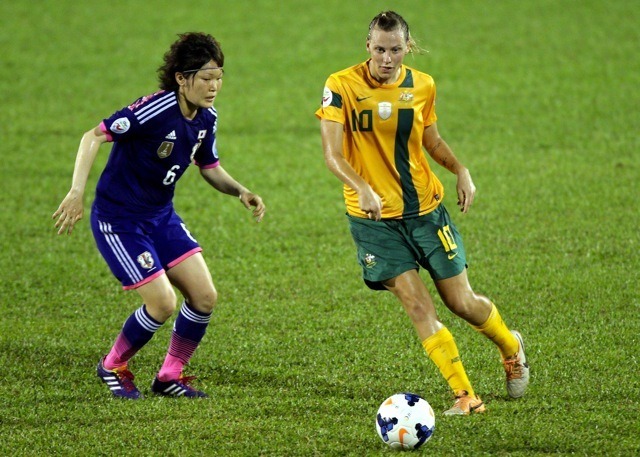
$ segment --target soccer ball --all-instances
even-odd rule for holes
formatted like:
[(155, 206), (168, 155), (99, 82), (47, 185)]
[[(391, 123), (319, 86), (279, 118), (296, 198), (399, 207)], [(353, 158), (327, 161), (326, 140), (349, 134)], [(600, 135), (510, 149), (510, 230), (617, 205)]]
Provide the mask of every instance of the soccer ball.
[(410, 393), (398, 393), (387, 398), (379, 407), (376, 418), (376, 429), (381, 439), (392, 448), (405, 450), (410, 449), (417, 449), (431, 438), (435, 429), (435, 416), (433, 410), (427, 401), (418, 395)]

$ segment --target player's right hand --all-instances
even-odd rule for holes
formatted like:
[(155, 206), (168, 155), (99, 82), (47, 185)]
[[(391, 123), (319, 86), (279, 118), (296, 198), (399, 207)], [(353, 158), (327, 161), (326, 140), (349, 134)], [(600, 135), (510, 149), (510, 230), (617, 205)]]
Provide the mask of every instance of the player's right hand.
[(71, 234), (76, 223), (82, 219), (84, 211), (83, 204), (83, 200), (82, 196), (73, 191), (70, 191), (63, 200), (56, 211), (52, 214), (52, 219), (58, 219), (55, 223), (55, 228), (58, 228), (58, 235), (65, 233)]
[(383, 207), (383, 203), (379, 195), (375, 192), (369, 186), (367, 189), (362, 191), (358, 194), (359, 202), (360, 209), (366, 214), (369, 219), (377, 221), (381, 221), (381, 211)]

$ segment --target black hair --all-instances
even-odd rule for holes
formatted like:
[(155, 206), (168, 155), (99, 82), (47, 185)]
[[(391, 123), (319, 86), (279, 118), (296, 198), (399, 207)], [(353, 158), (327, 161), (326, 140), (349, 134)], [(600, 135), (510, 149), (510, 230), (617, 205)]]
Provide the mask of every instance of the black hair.
[[(208, 34), (197, 32), (191, 32), (178, 35), (179, 39), (173, 43), (168, 51), (164, 54), (164, 64), (157, 70), (161, 89), (169, 91), (173, 91), (177, 90), (179, 86), (175, 78), (175, 73), (182, 72), (187, 72), (199, 69), (205, 64), (212, 60), (221, 68), (224, 64), (224, 56), (220, 44), (215, 38)], [(184, 76), (192, 77), (195, 72)]]

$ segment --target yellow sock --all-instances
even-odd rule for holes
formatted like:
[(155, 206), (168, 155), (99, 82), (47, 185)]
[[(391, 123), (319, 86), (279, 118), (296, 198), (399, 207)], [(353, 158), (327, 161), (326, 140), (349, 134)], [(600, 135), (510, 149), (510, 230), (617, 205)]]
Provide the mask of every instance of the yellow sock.
[(519, 343), (504, 323), (495, 305), (492, 302), (492, 310), (486, 322), (479, 326), (471, 326), (477, 331), (481, 333), (496, 344), (503, 358), (503, 359), (511, 357), (518, 353), (519, 347)]
[(469, 395), (474, 396), (475, 394), (467, 376), (461, 361), (458, 350), (452, 335), (447, 328), (443, 328), (423, 341), (422, 344), (430, 359), (434, 362), (449, 385), (456, 395), (461, 390), (467, 391)]

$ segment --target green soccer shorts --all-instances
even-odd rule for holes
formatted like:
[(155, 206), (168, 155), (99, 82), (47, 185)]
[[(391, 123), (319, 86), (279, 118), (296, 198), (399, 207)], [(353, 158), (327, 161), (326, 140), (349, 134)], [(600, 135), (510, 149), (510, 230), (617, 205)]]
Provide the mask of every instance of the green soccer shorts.
[(446, 279), (460, 274), (467, 265), (466, 256), (461, 236), (442, 203), (432, 212), (415, 218), (377, 221), (347, 215), (351, 233), (357, 248), (357, 257), (363, 271), (363, 278), (368, 287), (375, 290), (386, 290), (382, 283), (412, 269), (425, 268), (434, 280)]

